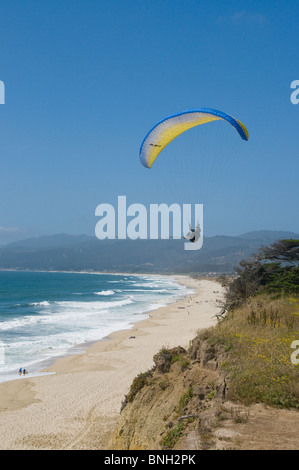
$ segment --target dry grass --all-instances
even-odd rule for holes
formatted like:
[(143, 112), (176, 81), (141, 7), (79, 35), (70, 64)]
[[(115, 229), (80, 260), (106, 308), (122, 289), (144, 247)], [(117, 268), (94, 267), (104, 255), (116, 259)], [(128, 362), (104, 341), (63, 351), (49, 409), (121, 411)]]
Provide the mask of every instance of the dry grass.
[(266, 295), (260, 295), (253, 298), (242, 307), (234, 312), (232, 312), (215, 327), (211, 330), (209, 340), (213, 343), (221, 342), (229, 353), (229, 360), (220, 366), (231, 373), (231, 381), (228, 398), (240, 400), (246, 403), (259, 402), (282, 407), (292, 407), (299, 408), (299, 365), (294, 365), (291, 360), (292, 349), (291, 345), (294, 340), (299, 340), (299, 297), (290, 297), (276, 298)]

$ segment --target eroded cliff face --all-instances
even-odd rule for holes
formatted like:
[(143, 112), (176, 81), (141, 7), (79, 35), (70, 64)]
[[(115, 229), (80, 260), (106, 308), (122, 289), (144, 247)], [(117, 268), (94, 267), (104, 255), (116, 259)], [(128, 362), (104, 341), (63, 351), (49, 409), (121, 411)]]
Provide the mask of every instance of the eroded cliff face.
[(155, 367), (134, 379), (129, 393), (124, 401), (118, 424), (109, 442), (108, 450), (207, 450), (294, 450), (298, 448), (298, 437), (294, 431), (298, 425), (298, 409), (282, 409), (267, 406), (261, 403), (252, 403), (249, 407), (245, 402), (229, 401), (229, 397), (234, 397), (232, 393), (235, 375), (231, 382), (229, 370), (235, 370), (229, 365), (232, 357), (228, 345), (216, 339), (207, 330), (200, 333), (193, 341), (188, 352), (179, 347), (161, 350), (154, 358)]
[(215, 400), (220, 401), (225, 397), (226, 386), (226, 378), (219, 367), (225, 356), (222, 350), (216, 348), (200, 337), (196, 337), (193, 341), (189, 352), (180, 347), (167, 350), (161, 350), (154, 358), (155, 367), (133, 383), (131, 391), (125, 400), (118, 424), (109, 442), (108, 449), (119, 450), (154, 450), (174, 448), (184, 448), (201, 446), (196, 437), (201, 425), (201, 416), (204, 411), (210, 409)]

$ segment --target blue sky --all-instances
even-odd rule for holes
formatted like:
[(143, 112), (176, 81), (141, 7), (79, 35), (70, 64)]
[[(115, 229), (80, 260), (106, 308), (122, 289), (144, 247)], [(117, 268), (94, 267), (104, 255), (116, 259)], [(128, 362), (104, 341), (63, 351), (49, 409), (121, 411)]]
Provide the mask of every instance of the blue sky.
[[(240, 119), (250, 131), (249, 143), (237, 142), (237, 156), (215, 186), (212, 200), (204, 207), (205, 235), (236, 235), (247, 231), (263, 229), (299, 231), (298, 205), (299, 197), (298, 176), (299, 172), (298, 143), (299, 106), (291, 105), (291, 81), (299, 79), (298, 34), (299, 6), (298, 0), (268, 1), (134, 0), (50, 0), (12, 0), (0, 3), (1, 27), (0, 33), (1, 55), (0, 78), (5, 84), (5, 105), (0, 106), (1, 139), (0, 148), (0, 244), (16, 239), (53, 233), (93, 234), (96, 223), (95, 208), (100, 203), (116, 204), (118, 195), (126, 195), (128, 203), (177, 202), (177, 187), (189, 187), (198, 168), (189, 164), (190, 177), (180, 174), (173, 165), (169, 173), (176, 181), (162, 177), (140, 165), (138, 158), (140, 144), (148, 130), (163, 117), (181, 110), (206, 106), (219, 109)], [(172, 151), (184, 153), (182, 143), (186, 141), (186, 152), (181, 158), (189, 157), (188, 135)], [(196, 145), (201, 146), (201, 134), (196, 133)], [(160, 165), (166, 175), (166, 159)]]

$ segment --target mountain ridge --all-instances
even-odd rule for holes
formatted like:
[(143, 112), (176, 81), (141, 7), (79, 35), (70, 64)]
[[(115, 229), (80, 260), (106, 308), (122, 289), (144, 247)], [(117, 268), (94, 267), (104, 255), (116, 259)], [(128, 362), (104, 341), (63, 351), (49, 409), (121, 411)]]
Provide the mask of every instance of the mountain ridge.
[(113, 272), (122, 271), (131, 272), (174, 273), (219, 273), (232, 272), (240, 260), (253, 254), (263, 245), (268, 245), (282, 238), (299, 238), (299, 234), (283, 231), (258, 231), (234, 236), (219, 235), (211, 237), (204, 237), (203, 248), (197, 251), (184, 251), (184, 240), (106, 240), (101, 241), (94, 237), (87, 235), (76, 235), (60, 234), (30, 238), (11, 243), (0, 247), (0, 269), (38, 270), (79, 271), (102, 271)]

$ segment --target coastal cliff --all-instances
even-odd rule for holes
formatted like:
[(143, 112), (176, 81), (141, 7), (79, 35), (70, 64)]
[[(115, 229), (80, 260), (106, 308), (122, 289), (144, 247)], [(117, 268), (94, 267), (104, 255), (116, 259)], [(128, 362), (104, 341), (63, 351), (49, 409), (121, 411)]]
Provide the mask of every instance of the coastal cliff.
[[(214, 347), (199, 334), (192, 342), (188, 351), (180, 347), (169, 349), (163, 349), (153, 357), (155, 365), (151, 370), (136, 377), (131, 387), (130, 393), (125, 397), (119, 422), (109, 443), (108, 449), (145, 450), (151, 450), (177, 448), (184, 442), (184, 447), (190, 445), (185, 443), (186, 438), (194, 443), (198, 440), (198, 429), (201, 414), (205, 411), (214, 409), (216, 403), (222, 402), (225, 397), (227, 374), (220, 371), (220, 365), (225, 359), (226, 355), (221, 347)], [(195, 447), (199, 446), (198, 442)]]
[(154, 357), (154, 367), (134, 379), (129, 393), (125, 398), (117, 426), (109, 442), (108, 449), (129, 450), (160, 450), (175, 449), (179, 450), (230, 449), (282, 450), (298, 448), (299, 440), (294, 430), (298, 426), (299, 414), (299, 370), (291, 361), (291, 341), (298, 336), (298, 315), (296, 314), (299, 298), (287, 296), (274, 298), (264, 294), (250, 299), (240, 308), (230, 313), (215, 326), (200, 332), (190, 343), (188, 350), (182, 348), (162, 349)]

